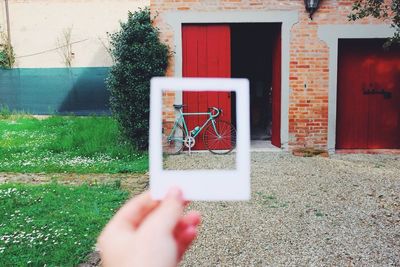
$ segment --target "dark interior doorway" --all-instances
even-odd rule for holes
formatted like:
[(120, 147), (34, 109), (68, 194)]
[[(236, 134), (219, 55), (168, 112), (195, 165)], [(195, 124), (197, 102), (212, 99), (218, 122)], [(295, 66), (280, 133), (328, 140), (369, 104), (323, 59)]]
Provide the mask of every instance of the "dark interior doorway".
[[(281, 23), (243, 23), (241, 24), (231, 24), (231, 72), (232, 78), (247, 78), (250, 82), (250, 114), (251, 140), (271, 140), (272, 130), (272, 90), (273, 68), (273, 56), (274, 46), (281, 28)], [(236, 114), (233, 109), (232, 114)]]

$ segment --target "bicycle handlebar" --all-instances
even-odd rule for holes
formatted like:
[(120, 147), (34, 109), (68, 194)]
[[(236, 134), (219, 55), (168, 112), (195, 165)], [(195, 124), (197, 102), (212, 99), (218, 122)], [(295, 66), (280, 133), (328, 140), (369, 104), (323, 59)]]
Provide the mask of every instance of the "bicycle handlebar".
[[(219, 117), (222, 111), (223, 110), (215, 107), (210, 107), (207, 109), (212, 110), (213, 110), (212, 112), (211, 110), (211, 117), (215, 119), (216, 117), (217, 119), (218, 115)], [(215, 114), (212, 113), (214, 110), (215, 112)]]

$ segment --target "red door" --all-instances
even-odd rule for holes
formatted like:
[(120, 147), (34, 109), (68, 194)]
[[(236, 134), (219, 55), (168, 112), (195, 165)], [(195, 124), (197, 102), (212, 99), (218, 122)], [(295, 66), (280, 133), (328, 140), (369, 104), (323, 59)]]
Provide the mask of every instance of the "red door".
[(337, 121), (336, 147), (340, 149), (349, 149), (366, 148), (373, 149), (400, 148), (400, 49), (393, 48), (388, 51), (383, 50), (382, 47), (384, 40), (373, 39), (369, 40), (361, 39), (363, 40), (341, 40), (339, 44), (338, 87), (337, 104), (338, 102)]
[[(183, 54), (183, 77), (231, 77), (231, 68), (230, 29), (229, 25), (214, 24), (216, 25), (183, 25), (182, 30)], [(224, 92), (183, 92), (183, 102), (186, 106), (183, 112), (206, 112), (208, 108), (213, 106), (223, 109), (221, 119), (230, 122), (231, 120), (231, 104), (230, 93)], [(189, 130), (193, 129), (197, 126), (202, 126), (207, 118), (206, 116), (187, 116), (185, 118)], [(194, 149), (205, 149), (201, 139), (197, 137)]]
[(277, 147), (281, 147), (280, 128), (281, 130), (281, 30), (279, 29), (276, 35), (273, 46), (272, 66), (273, 70), (272, 71), (272, 130), (271, 143)]

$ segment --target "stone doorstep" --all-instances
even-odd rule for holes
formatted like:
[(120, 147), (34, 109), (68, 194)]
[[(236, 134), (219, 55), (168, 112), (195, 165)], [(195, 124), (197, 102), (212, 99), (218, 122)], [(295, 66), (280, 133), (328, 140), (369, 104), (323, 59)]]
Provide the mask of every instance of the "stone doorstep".
[(337, 149), (336, 148), (335, 153), (340, 154), (379, 154), (396, 155), (400, 155), (400, 149)]

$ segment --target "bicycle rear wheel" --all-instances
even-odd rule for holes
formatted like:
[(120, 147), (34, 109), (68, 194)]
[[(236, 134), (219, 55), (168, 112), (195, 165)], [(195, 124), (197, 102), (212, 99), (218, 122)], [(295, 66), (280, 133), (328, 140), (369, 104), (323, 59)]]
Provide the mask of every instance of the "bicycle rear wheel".
[(230, 123), (226, 121), (220, 120), (216, 120), (215, 123), (216, 132), (212, 124), (213, 123), (209, 123), (204, 132), (203, 137), (203, 141), (206, 147), (211, 153), (216, 154), (226, 154), (230, 152), (235, 148), (236, 144), (236, 130), (234, 126)]
[(184, 138), (184, 132), (182, 126), (178, 124), (176, 126), (174, 130), (174, 122), (163, 122), (162, 129), (162, 144), (163, 154), (174, 155), (174, 154), (178, 154), (182, 151)]

